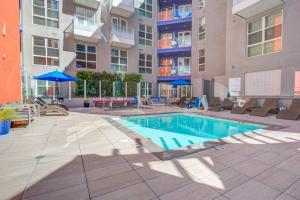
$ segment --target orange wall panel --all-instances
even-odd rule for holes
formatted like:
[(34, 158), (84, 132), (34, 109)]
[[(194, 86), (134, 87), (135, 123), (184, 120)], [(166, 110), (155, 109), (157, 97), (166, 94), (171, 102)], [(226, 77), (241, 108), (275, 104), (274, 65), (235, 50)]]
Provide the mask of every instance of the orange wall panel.
[(19, 20), (19, 0), (10, 0), (1, 2), (0, 11), (0, 103), (5, 103), (10, 102), (21, 101), (21, 84), (20, 49), (20, 43)]

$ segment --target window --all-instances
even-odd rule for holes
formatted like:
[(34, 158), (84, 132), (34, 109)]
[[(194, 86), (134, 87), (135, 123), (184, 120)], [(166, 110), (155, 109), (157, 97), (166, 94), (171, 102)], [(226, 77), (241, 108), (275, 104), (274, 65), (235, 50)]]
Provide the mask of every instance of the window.
[(140, 3), (139, 10), (139, 15), (141, 16), (145, 16), (151, 18), (152, 18), (152, 0), (139, 0), (139, 5)]
[(178, 7), (178, 14), (180, 18), (182, 18), (191, 17), (192, 15), (192, 8), (190, 4), (186, 5), (182, 5)]
[(76, 68), (97, 69), (96, 68), (96, 48), (97, 47), (88, 45), (82, 44), (76, 44)]
[(152, 55), (145, 54), (143, 53), (139, 53), (139, 73), (146, 74), (152, 74)]
[(128, 59), (127, 55), (127, 51), (120, 50), (114, 49), (112, 49), (111, 52), (111, 65), (112, 71), (117, 72), (119, 72), (123, 73), (127, 72), (127, 61)]
[(206, 50), (202, 49), (200, 51), (199, 49), (198, 57), (199, 61), (198, 59), (198, 68), (199, 72), (204, 71), (205, 69), (205, 51)]
[(201, 17), (203, 18), (200, 18), (199, 27), (199, 40), (201, 40), (205, 39), (205, 17)]
[(249, 23), (248, 24), (247, 33), (248, 31), (248, 44), (247, 51), (248, 57), (257, 56), (270, 53), (279, 52), (281, 51), (281, 43), (282, 37), (281, 39), (282, 31), (282, 13), (280, 10), (279, 12), (266, 16), (263, 17)]
[(36, 89), (36, 96), (41, 97), (53, 97), (53, 95), (54, 91), (57, 96), (59, 93), (59, 89), (55, 82), (45, 81), (41, 80), (37, 80)]
[(45, 38), (34, 36), (33, 37), (33, 60), (34, 64), (52, 66), (59, 66), (59, 54), (58, 41), (57, 39)]
[(201, 9), (205, 7), (205, 0), (198, 0), (199, 9)]
[(96, 14), (94, 10), (89, 9), (81, 7), (76, 6), (76, 13), (74, 21), (78, 26), (76, 27), (79, 27), (84, 30), (88, 31), (92, 31), (94, 30), (97, 23), (96, 20)]
[(59, 26), (59, 1), (57, 0), (33, 0), (33, 23), (35, 24), (52, 27), (58, 28)]
[(147, 97), (152, 95), (152, 83), (150, 82), (141, 82), (141, 96), (143, 97)]
[(141, 24), (139, 24), (139, 44), (144, 45), (152, 46), (152, 27), (150, 26), (145, 25)]
[(113, 17), (112, 20), (112, 25), (115, 30), (120, 30), (118, 31), (126, 32), (127, 30), (127, 20), (125, 20), (121, 18)]

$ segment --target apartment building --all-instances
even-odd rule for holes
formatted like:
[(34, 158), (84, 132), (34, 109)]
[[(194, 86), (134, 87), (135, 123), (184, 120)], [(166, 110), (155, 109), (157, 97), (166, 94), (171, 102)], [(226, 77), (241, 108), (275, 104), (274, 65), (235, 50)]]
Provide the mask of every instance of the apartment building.
[[(231, 96), (293, 96), (299, 79), (299, 35), (300, 29), (296, 23), (300, 18), (298, 10), (300, 6), (297, 0), (200, 0), (102, 0), (31, 0), (22, 2), (22, 63), (24, 74), (23, 83), (26, 87), (26, 97), (33, 96), (51, 96), (52, 83), (32, 80), (32, 76), (58, 69), (74, 75), (78, 71), (85, 70), (99, 72), (138, 73), (142, 74), (141, 96), (163, 96), (168, 97), (208, 95), (226, 97), (229, 91)], [(171, 84), (174, 80), (183, 80), (187, 85), (176, 86)], [(61, 85), (60, 92), (62, 96), (67, 96), (68, 87)]]
[(299, 25), (300, 13), (300, 4), (298, 0), (231, 0), (227, 2), (226, 43), (226, 71), (225, 76), (215, 77), (215, 93), (220, 96), (225, 96), (227, 91), (230, 91), (231, 95), (235, 96), (278, 97), (291, 97), (300, 95), (300, 29)]
[(19, 20), (19, 0), (9, 0), (1, 3), (0, 10), (0, 82), (0, 103), (15, 102), (21, 101), (21, 80), (20, 47), (20, 43)]

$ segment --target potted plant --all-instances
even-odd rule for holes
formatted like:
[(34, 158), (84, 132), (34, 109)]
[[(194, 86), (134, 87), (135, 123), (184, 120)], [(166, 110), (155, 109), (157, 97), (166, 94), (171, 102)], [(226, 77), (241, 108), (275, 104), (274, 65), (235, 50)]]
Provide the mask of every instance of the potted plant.
[(14, 109), (8, 109), (4, 108), (4, 109), (0, 111), (0, 135), (5, 135), (9, 133), (10, 128), (11, 124), (11, 120), (15, 118), (16, 117), (16, 113)]
[(84, 107), (86, 108), (90, 106), (90, 101), (87, 99), (85, 99), (84, 102)]

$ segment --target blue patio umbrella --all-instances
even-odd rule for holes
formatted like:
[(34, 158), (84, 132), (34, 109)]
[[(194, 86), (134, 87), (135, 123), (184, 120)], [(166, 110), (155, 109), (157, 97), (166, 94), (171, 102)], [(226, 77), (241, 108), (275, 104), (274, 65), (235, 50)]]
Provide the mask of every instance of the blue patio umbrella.
[(173, 81), (169, 84), (172, 85), (177, 86), (177, 85), (181, 86), (179, 85), (191, 85), (191, 83), (184, 80), (176, 80), (174, 81)]
[(57, 70), (51, 72), (44, 74), (43, 74), (39, 76), (34, 77), (34, 79), (39, 80), (43, 80), (57, 82), (63, 82), (74, 81), (78, 81), (79, 79), (69, 75), (62, 72), (60, 72)]
[[(43, 74), (39, 76), (35, 76), (33, 79), (39, 80), (50, 81), (56, 82), (57, 85), (57, 82), (63, 82), (78, 81), (79, 79), (69, 75), (62, 72), (60, 72), (57, 70), (51, 72), (44, 74)], [(57, 96), (56, 94), (55, 96)]]

